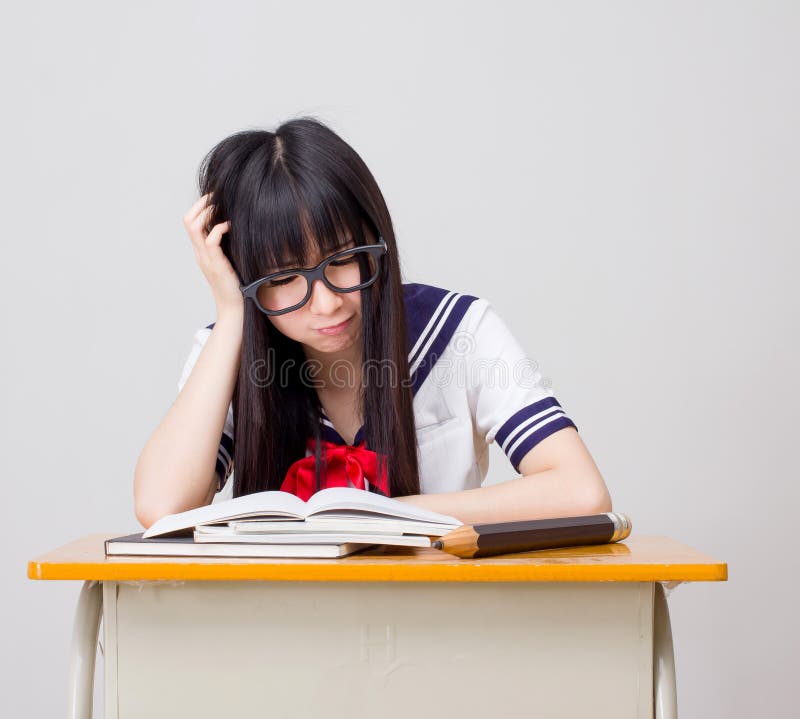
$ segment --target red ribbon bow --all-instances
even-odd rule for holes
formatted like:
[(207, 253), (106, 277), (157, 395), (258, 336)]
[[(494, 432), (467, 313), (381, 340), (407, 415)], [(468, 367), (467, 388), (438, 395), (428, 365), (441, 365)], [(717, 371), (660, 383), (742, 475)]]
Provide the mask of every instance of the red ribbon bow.
[[(378, 488), (385, 496), (389, 496), (387, 472), (383, 472), (378, 477), (378, 455), (373, 451), (366, 449), (364, 441), (359, 445), (340, 445), (324, 440), (321, 445), (321, 453), (327, 458), (327, 476), (324, 480), (325, 486), (320, 488), (352, 486), (361, 489), (366, 489), (365, 478), (372, 485)], [(315, 471), (315, 439), (310, 439), (307, 444), (312, 455), (297, 461), (290, 466), (280, 489), (294, 494), (304, 501), (308, 500), (316, 491)]]

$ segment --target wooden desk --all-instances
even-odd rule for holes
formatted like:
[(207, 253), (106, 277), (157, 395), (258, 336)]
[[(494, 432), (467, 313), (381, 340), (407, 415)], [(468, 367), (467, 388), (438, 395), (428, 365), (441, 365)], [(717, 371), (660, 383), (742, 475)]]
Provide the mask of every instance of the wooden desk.
[(103, 540), (111, 535), (91, 535), (28, 562), (28, 576), (33, 579), (84, 580), (75, 617), (70, 683), (70, 717), (90, 717), (95, 656), (101, 613), (104, 631), (105, 719), (140, 717), (357, 717), (484, 717), (488, 715), (559, 717), (676, 717), (676, 694), (671, 632), (663, 583), (727, 580), (727, 565), (665, 537), (633, 536), (621, 543), (463, 560), (432, 549), (382, 547), (341, 559), (228, 559), (104, 557)]

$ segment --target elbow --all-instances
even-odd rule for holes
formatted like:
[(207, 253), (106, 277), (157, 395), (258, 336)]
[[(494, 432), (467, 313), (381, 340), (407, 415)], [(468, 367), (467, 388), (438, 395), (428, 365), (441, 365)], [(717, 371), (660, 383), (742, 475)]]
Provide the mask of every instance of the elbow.
[(146, 462), (146, 452), (147, 446), (145, 446), (138, 458), (134, 468), (133, 487), (134, 513), (137, 519), (144, 529), (147, 529), (159, 518), (154, 516), (151, 505), (147, 498), (148, 493), (146, 489), (147, 485), (145, 468)]
[(601, 489), (591, 494), (588, 499), (586, 505), (586, 514), (604, 514), (611, 511), (611, 496), (604, 485)]
[(149, 529), (156, 521), (170, 512), (163, 509), (163, 502), (155, 502), (152, 487), (158, 484), (148, 480), (141, 457), (134, 471), (134, 513), (137, 519), (144, 529)]
[(162, 474), (152, 474), (145, 471), (140, 462), (135, 469), (134, 480), (134, 512), (137, 519), (144, 529), (148, 529), (160, 519), (166, 516), (190, 510), (211, 503), (216, 492), (216, 473), (212, 484), (210, 481), (205, 496), (197, 496), (179, 497), (174, 491), (167, 489)]
[(148, 529), (154, 524), (156, 520), (151, 518), (151, 515), (147, 514), (144, 514), (137, 509), (135, 513), (138, 520), (144, 530)]
[(597, 513), (604, 513), (612, 511), (612, 502), (610, 494), (607, 489), (604, 489), (601, 496), (598, 500), (598, 506)]
[(134, 512), (137, 519), (144, 529), (148, 529), (159, 519), (165, 514), (159, 511), (155, 506), (145, 501), (140, 496), (135, 496), (134, 501)]
[(607, 513), (612, 511), (612, 502), (610, 494), (604, 484), (601, 488), (590, 491), (587, 490), (581, 498), (578, 504), (582, 515), (590, 515)]
[(166, 504), (163, 497), (148, 497), (144, 492), (135, 492), (134, 501), (134, 512), (137, 519), (144, 529), (148, 529), (156, 522), (163, 517), (183, 510), (179, 508), (172, 507)]
[(135, 505), (135, 516), (145, 530), (149, 529), (154, 523), (160, 519), (163, 514), (153, 510), (152, 508), (144, 506), (142, 503), (136, 502)]
[(148, 503), (138, 499), (134, 503), (134, 511), (137, 519), (144, 529), (148, 529), (160, 519), (164, 517), (185, 510), (168, 507), (163, 504)]

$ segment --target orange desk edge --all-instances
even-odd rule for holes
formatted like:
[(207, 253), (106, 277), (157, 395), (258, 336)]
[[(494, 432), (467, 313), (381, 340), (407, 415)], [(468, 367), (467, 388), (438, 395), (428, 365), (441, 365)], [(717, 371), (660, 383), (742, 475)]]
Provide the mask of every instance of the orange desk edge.
[(110, 537), (123, 536), (125, 531), (111, 534), (91, 534), (29, 561), (28, 578), (42, 580), (149, 581), (203, 580), (212, 581), (268, 580), (277, 581), (390, 581), (469, 582), (571, 581), (586, 582), (727, 581), (727, 565), (667, 537), (633, 535), (619, 543), (537, 551), (474, 559), (461, 559), (435, 549), (381, 546), (347, 557), (335, 559), (314, 559), (158, 557), (105, 557), (103, 541)]

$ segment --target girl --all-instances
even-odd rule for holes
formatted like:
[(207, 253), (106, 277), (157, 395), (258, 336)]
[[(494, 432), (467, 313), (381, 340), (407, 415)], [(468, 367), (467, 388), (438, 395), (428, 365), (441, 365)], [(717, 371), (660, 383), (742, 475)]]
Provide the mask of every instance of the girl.
[[(197, 331), (171, 408), (142, 450), (135, 469), (134, 489), (136, 516), (146, 528), (162, 516), (207, 504), (221, 488), (227, 497), (280, 488), (306, 499), (321, 487), (354, 486), (474, 523), (610, 512), (611, 502), (605, 483), (573, 424), (488, 300), (428, 285), (402, 282), (399, 256), (388, 208), (372, 175), (358, 154), (329, 128), (311, 117), (282, 123), (275, 131), (243, 131), (224, 139), (204, 158), (199, 175), (200, 198), (183, 218), (195, 255), (216, 301), (216, 321)], [(488, 444), (497, 440), (520, 478), (481, 488), (488, 469)]]

